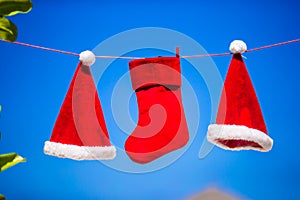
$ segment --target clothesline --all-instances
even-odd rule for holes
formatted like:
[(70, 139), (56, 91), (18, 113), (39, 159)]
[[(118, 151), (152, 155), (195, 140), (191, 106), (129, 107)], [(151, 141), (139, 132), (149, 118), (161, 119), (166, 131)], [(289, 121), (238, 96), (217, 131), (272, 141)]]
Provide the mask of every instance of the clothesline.
[[(16, 42), (18, 41), (13, 42), (9, 42), (4, 40), (0, 40), (0, 41), (14, 44), (43, 50), (48, 51), (65, 54), (68, 55), (79, 56), (80, 54), (73, 52), (66, 51), (52, 48), (35, 45), (21, 42)], [(275, 47), (289, 44), (299, 42), (300, 40), (300, 38), (292, 40), (276, 43), (272, 44), (254, 48), (249, 49), (244, 52), (251, 52)], [(186, 55), (180, 55), (181, 58), (196, 58), (207, 57), (226, 56), (231, 55), (231, 53), (229, 52), (225, 52), (223, 53), (206, 54)], [(141, 57), (118, 56), (113, 56), (97, 55), (94, 57), (101, 59), (125, 59), (129, 60), (140, 59)]]

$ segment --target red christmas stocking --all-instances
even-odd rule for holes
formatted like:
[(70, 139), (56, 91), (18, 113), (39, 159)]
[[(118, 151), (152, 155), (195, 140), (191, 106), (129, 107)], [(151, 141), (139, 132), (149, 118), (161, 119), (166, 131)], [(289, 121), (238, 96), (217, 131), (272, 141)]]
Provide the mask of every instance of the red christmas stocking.
[(134, 161), (138, 163), (143, 164), (150, 162), (170, 152), (178, 149), (184, 146), (188, 141), (189, 137), (188, 130), (182, 103), (181, 89), (180, 88), (181, 84), (180, 61), (179, 57), (159, 57), (155, 58), (150, 58), (134, 60), (129, 63), (131, 78), (132, 82), (132, 86), (136, 93), (139, 110), (139, 117), (137, 126), (131, 135), (127, 140), (125, 144), (125, 149), (129, 157)]

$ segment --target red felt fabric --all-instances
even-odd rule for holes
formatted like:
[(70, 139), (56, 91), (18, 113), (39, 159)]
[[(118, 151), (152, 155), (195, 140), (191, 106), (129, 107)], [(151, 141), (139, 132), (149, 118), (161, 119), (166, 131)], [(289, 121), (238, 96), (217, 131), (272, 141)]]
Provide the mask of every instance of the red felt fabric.
[(188, 141), (189, 137), (187, 125), (182, 103), (181, 88), (180, 62), (178, 57), (158, 57), (156, 58), (150, 58), (135, 60), (129, 63), (132, 85), (136, 92), (139, 111), (139, 117), (137, 126), (125, 142), (125, 149), (129, 157), (134, 161), (141, 164), (148, 163), (170, 152), (178, 149), (184, 146)]
[[(243, 125), (263, 132), (267, 134), (267, 130), (256, 94), (249, 75), (245, 65), (242, 58), (241, 54), (234, 54), (230, 64), (224, 84), (217, 116), (216, 122), (217, 124), (236, 125)], [(246, 146), (261, 147), (260, 145), (254, 142), (249, 141), (245, 141), (237, 139), (233, 140), (218, 140), (222, 143), (230, 148), (241, 147)]]
[[(134, 90), (143, 87), (155, 84), (168, 85), (180, 86), (181, 84), (180, 64), (180, 60), (173, 57), (164, 57), (163, 59), (159, 57), (157, 58), (139, 59), (131, 61), (129, 64), (130, 68), (130, 72), (132, 79), (132, 86)], [(172, 68), (168, 67), (165, 66), (172, 66)]]
[(50, 141), (65, 144), (69, 144), (81, 146), (110, 146), (110, 142), (102, 111), (101, 105), (99, 100), (98, 95), (90, 70), (90, 68), (79, 63), (61, 108), (54, 127)]

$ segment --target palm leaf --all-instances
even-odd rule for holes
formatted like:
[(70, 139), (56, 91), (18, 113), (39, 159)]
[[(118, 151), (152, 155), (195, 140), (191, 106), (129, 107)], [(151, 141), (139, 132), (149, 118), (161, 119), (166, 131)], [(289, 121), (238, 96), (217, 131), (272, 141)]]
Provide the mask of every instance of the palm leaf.
[(20, 13), (27, 13), (31, 11), (32, 7), (32, 2), (29, 0), (0, 0), (0, 16), (11, 16)]
[(1, 193), (0, 195), (0, 200), (6, 200), (5, 195), (4, 197)]
[(0, 39), (1, 39), (12, 42), (15, 41), (18, 35), (18, 31), (16, 25), (12, 22), (6, 18), (5, 17), (1, 17), (0, 20)]
[(22, 157), (15, 153), (9, 153), (7, 154), (1, 154), (0, 157), (0, 172), (19, 163), (21, 162), (25, 162), (26, 160), (26, 159)]

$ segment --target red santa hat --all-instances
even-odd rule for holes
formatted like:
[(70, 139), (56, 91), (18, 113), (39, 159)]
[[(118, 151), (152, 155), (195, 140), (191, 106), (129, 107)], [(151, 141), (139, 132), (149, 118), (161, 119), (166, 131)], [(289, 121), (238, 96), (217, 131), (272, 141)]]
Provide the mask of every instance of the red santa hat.
[(251, 150), (249, 149), (265, 152), (270, 151), (273, 145), (273, 140), (268, 135), (266, 127), (257, 97), (242, 57), (241, 54), (247, 50), (246, 44), (240, 40), (236, 40), (231, 43), (229, 48), (233, 55), (227, 74), (221, 96), (221, 98), (217, 115), (216, 123), (208, 126), (207, 140), (224, 149), (231, 150)]
[(95, 55), (90, 51), (85, 51), (80, 54), (80, 60), (66, 96), (55, 124), (53, 130), (50, 140), (45, 142), (44, 149), (44, 153), (46, 154), (63, 158), (68, 158), (76, 160), (104, 160), (113, 159), (116, 154), (116, 148), (111, 145), (102, 110), (97, 91), (91, 74), (90, 67), (95, 61)]

